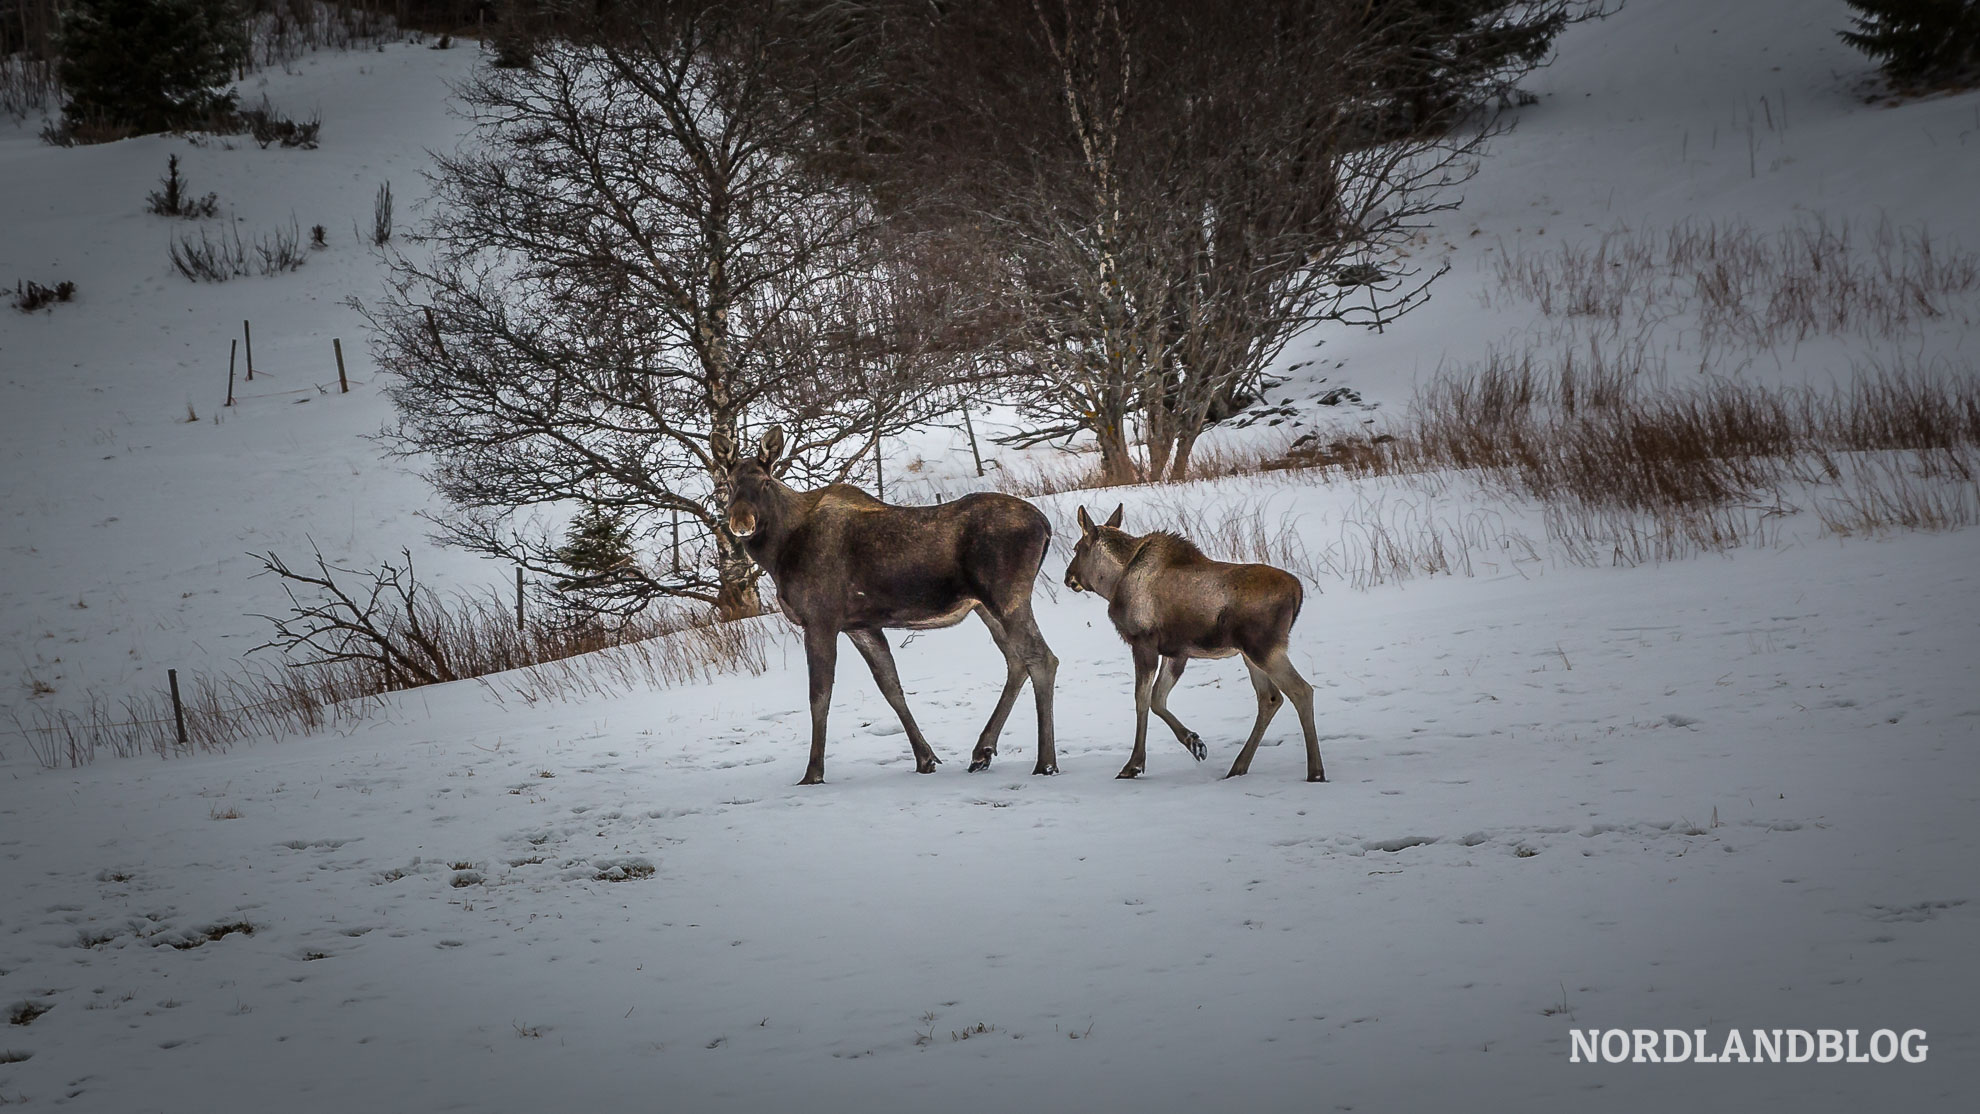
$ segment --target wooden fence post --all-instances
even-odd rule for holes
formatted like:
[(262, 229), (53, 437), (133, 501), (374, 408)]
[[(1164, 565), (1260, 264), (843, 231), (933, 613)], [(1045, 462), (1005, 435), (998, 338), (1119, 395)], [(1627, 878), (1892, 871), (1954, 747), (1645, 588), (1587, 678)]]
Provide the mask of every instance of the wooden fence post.
[(524, 593), (524, 569), (519, 565), (516, 569), (516, 621), (519, 632), (525, 630)]
[(982, 478), (985, 474), (967, 402), (964, 398), (961, 407), (963, 420), (974, 462), (977, 476)]
[(254, 367), (252, 359), (251, 334), (251, 327), (249, 322), (244, 320), (243, 324), (245, 361), (246, 365), (246, 380), (251, 383), (254, 378)]
[(234, 406), (234, 393), (236, 358), (239, 344), (238, 340), (230, 340), (229, 379), (225, 406), (230, 407)]
[(176, 669), (168, 669), (168, 678), (176, 725), (176, 735), (178, 744), (182, 749), (188, 745), (188, 741)]
[(335, 353), (340, 389), (340, 393), (349, 393), (344, 361), (341, 350), (341, 338), (333, 338), (333, 348)]

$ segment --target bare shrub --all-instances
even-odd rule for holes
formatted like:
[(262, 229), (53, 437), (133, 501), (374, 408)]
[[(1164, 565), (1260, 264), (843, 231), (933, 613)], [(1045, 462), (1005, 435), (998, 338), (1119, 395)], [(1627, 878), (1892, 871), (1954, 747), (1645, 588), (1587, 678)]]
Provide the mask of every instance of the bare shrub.
[[(249, 20), (250, 41), (249, 58), (251, 68), (286, 66), (310, 52), (322, 49), (349, 50), (380, 50), (386, 43), (401, 41), (406, 37), (394, 15), (386, 12), (391, 5), (336, 3), (324, 3), (319, 0), (265, 0), (254, 5)], [(409, 14), (407, 3), (397, 4), (397, 14)]]
[(293, 220), (287, 229), (278, 228), (257, 237), (251, 248), (243, 241), (237, 228), (230, 225), (213, 235), (203, 226), (195, 238), (191, 235), (175, 236), (169, 248), (170, 258), (176, 269), (189, 280), (223, 282), (235, 277), (258, 275), (271, 277), (301, 267), (308, 259), (298, 225)]
[(23, 312), (33, 312), (60, 302), (68, 302), (72, 300), (76, 291), (76, 284), (70, 281), (57, 282), (53, 287), (44, 286), (31, 280), (18, 280), (13, 305)]
[(302, 121), (292, 120), (276, 110), (264, 95), (259, 105), (237, 111), (238, 129), (246, 132), (263, 150), (276, 143), (285, 148), (315, 149), (318, 145), (321, 125), (320, 117), (314, 116)]
[(180, 274), (193, 281), (223, 282), (237, 276), (250, 274), (247, 251), (238, 231), (230, 225), (223, 228), (216, 237), (203, 227), (198, 230), (196, 240), (190, 235), (174, 236), (169, 248), (170, 259)]
[(31, 57), (24, 51), (0, 56), (0, 111), (18, 121), (58, 106), (61, 99), (61, 88), (57, 71), (57, 60), (52, 57)]
[(294, 219), (286, 230), (278, 228), (256, 239), (255, 248), (258, 261), (257, 272), (264, 276), (272, 276), (299, 268), (307, 261), (307, 254), (302, 245), (302, 236)]

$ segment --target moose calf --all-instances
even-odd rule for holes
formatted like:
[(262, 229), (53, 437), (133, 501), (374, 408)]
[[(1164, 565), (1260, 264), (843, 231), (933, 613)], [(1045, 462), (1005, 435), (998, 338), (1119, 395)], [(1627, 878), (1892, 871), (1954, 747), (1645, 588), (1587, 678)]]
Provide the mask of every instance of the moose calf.
[(1296, 577), (1271, 565), (1224, 563), (1208, 558), (1189, 540), (1167, 531), (1135, 536), (1120, 529), (1124, 508), (1118, 507), (1104, 524), (1096, 525), (1082, 505), (1077, 512), (1082, 535), (1065, 574), (1065, 585), (1076, 591), (1092, 590), (1107, 600), (1109, 618), (1131, 648), (1135, 669), (1136, 730), (1133, 754), (1117, 777), (1134, 778), (1145, 769), (1148, 713), (1152, 707), (1199, 762), (1207, 756), (1205, 744), (1167, 709), (1167, 697), (1191, 658), (1219, 658), (1242, 654), (1257, 696), (1257, 716), (1249, 737), (1226, 777), (1246, 774), (1263, 734), (1286, 697), (1291, 697), (1305, 733), (1308, 782), (1326, 781), (1317, 741), (1311, 687), (1291, 664), (1287, 649), (1290, 630), (1303, 603), (1303, 590)]

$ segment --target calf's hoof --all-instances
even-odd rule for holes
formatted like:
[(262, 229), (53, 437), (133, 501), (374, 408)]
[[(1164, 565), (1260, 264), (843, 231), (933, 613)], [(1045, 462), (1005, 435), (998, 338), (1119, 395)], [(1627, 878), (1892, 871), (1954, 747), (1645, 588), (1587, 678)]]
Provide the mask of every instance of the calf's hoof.
[(1226, 780), (1240, 776), (1244, 776), (1248, 773), (1248, 769), (1234, 766), (1225, 776)]
[(801, 786), (821, 784), (825, 781), (821, 773), (816, 773), (808, 772), (797, 784)]
[(1117, 775), (1117, 779), (1136, 779), (1144, 769), (1133, 765), (1129, 765), (1121, 770)]
[(1197, 761), (1204, 761), (1207, 757), (1207, 746), (1197, 733), (1191, 732), (1186, 739), (1184, 744)]
[(1313, 783), (1325, 783), (1327, 780), (1323, 772), (1314, 772), (1309, 774), (1306, 780)]
[(1050, 776), (1055, 775), (1059, 772), (1056, 764), (1041, 764), (1034, 767), (1033, 776)]
[(967, 771), (972, 773), (978, 772), (988, 769), (991, 764), (991, 757), (977, 757), (972, 759)]

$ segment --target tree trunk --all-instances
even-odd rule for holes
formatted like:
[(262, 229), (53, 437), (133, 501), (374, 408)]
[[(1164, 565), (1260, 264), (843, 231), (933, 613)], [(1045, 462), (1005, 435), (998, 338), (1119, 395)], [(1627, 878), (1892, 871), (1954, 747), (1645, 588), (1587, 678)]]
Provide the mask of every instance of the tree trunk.
[(1096, 422), (1096, 430), (1101, 456), (1101, 482), (1107, 485), (1133, 484), (1141, 480), (1140, 470), (1133, 456), (1131, 446), (1126, 435), (1124, 421), (1116, 420)]
[(1170, 460), (1167, 478), (1170, 482), (1181, 482), (1189, 478), (1189, 465), (1196, 437), (1195, 433), (1185, 430), (1177, 433), (1173, 455)]
[(741, 541), (730, 534), (725, 527), (719, 526), (713, 531), (717, 552), (716, 563), (719, 585), (716, 607), (718, 617), (724, 620), (743, 618), (759, 614), (763, 609), (757, 583), (760, 572), (744, 549)]

